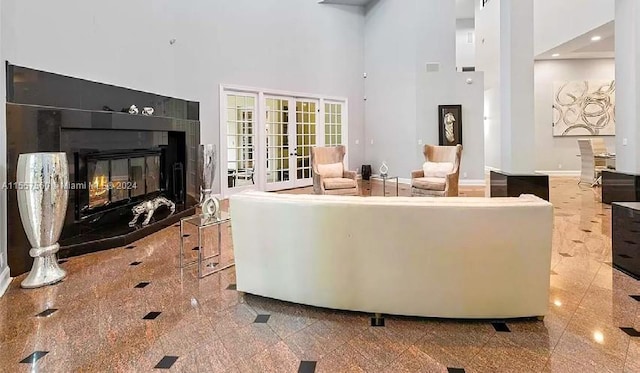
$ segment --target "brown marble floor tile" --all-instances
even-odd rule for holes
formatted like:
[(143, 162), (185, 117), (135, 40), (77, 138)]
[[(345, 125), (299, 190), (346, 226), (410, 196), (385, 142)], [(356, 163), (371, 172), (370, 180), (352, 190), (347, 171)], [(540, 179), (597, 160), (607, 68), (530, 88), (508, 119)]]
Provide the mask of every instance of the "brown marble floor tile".
[[(234, 267), (198, 280), (196, 266), (178, 269), (179, 232), (177, 227), (170, 227), (134, 243), (134, 249), (119, 248), (71, 258), (63, 266), (70, 274), (63, 282), (45, 288), (26, 290), (18, 287), (23, 276), (16, 278), (0, 301), (0, 372), (150, 372), (164, 355), (180, 356), (170, 371), (183, 372), (229, 372), (296, 371), (300, 360), (318, 361), (316, 372), (445, 372), (447, 367), (465, 368), (466, 372), (640, 372), (640, 340), (627, 335), (618, 328), (626, 325), (640, 330), (640, 304), (628, 295), (640, 295), (640, 282), (612, 268), (611, 263), (611, 210), (599, 202), (599, 189), (577, 186), (574, 179), (551, 177), (551, 201), (555, 208), (549, 311), (543, 322), (530, 320), (507, 320), (511, 333), (496, 333), (488, 321), (428, 320), (385, 315), (386, 327), (370, 327), (370, 314), (337, 311), (294, 304), (240, 293), (226, 288), (236, 282)], [(223, 261), (232, 259), (231, 230), (222, 228)], [(34, 367), (18, 362), (36, 350), (50, 351)], [(205, 252), (211, 253), (217, 245), (216, 230), (204, 234)], [(185, 247), (189, 257), (195, 257), (195, 231), (191, 231)], [(462, 187), (462, 195), (483, 196), (483, 189)], [(256, 314), (269, 314), (271, 319), (265, 324), (253, 324)], [(48, 308), (58, 308), (57, 312), (43, 319), (34, 316)], [(367, 194), (382, 194), (380, 184), (370, 183)], [(150, 311), (163, 312), (156, 320), (141, 320)], [(400, 195), (410, 195), (410, 189), (401, 185)], [(138, 290), (134, 285), (144, 281), (151, 284)], [(311, 188), (302, 188), (288, 192), (309, 193)], [(129, 266), (134, 261), (143, 262), (137, 266)]]
[(251, 324), (244, 327), (236, 329), (226, 334), (219, 336), (225, 349), (229, 354), (232, 360), (236, 365), (251, 358), (255, 355), (276, 344), (280, 341), (277, 335), (265, 324)]
[(389, 365), (401, 355), (409, 346), (401, 343), (395, 343), (383, 334), (373, 332), (373, 328), (358, 335), (347, 343), (351, 347), (360, 353), (360, 355), (353, 356), (357, 364), (369, 372), (374, 372), (381, 371)]
[(544, 373), (597, 373), (594, 367), (590, 365), (586, 365), (582, 363), (568, 358), (558, 354), (552, 354), (544, 367), (541, 372)]
[(300, 362), (296, 355), (292, 352), (284, 342), (281, 341), (274, 345), (246, 360), (243, 360), (236, 366), (240, 372), (244, 373), (265, 372), (263, 373), (280, 372), (297, 372)]

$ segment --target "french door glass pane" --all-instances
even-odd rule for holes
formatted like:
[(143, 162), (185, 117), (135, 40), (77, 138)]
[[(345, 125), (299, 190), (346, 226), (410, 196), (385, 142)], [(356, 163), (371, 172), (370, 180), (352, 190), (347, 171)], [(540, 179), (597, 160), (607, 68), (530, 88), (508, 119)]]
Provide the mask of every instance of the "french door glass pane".
[(266, 130), (267, 134), (266, 138), (267, 158), (267, 183), (290, 181), (289, 168), (289, 156), (290, 152), (289, 137), (288, 130), (289, 132), (289, 99), (266, 98), (267, 111)]
[(227, 159), (228, 175), (227, 182), (229, 188), (254, 184), (254, 178), (255, 166), (254, 162), (255, 156), (254, 152), (255, 126), (254, 116), (256, 103), (254, 97), (237, 94), (227, 94)]
[(316, 144), (316, 126), (317, 106), (316, 102), (310, 101), (296, 101), (296, 117), (297, 121), (296, 126), (297, 140), (296, 175), (298, 179), (306, 179), (311, 177), (310, 152), (310, 148)]
[(342, 145), (342, 113), (342, 104), (338, 103), (325, 103), (325, 146), (331, 146)]

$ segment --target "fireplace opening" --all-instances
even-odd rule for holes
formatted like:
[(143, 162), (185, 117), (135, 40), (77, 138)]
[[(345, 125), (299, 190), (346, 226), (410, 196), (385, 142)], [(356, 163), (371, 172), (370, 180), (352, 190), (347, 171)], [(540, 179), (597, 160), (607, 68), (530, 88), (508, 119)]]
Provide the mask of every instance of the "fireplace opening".
[[(80, 194), (76, 200), (80, 202), (77, 207), (78, 218), (82, 219), (94, 214), (117, 208), (159, 195), (163, 191), (162, 184), (162, 150), (158, 148), (152, 149), (107, 151), (99, 152), (82, 152), (76, 153), (76, 164), (86, 164), (86, 179), (77, 181), (81, 183), (86, 183), (87, 187), (76, 191)], [(82, 177), (82, 171), (78, 176)]]

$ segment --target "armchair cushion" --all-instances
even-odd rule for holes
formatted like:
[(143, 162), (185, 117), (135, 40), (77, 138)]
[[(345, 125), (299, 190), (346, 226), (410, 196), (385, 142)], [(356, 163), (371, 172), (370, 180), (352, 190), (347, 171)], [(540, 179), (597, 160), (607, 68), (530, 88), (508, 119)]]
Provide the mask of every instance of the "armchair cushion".
[(326, 164), (317, 164), (318, 173), (325, 178), (342, 178), (344, 169), (343, 168), (343, 164), (340, 162), (336, 163)]
[(340, 177), (336, 178), (324, 178), (323, 181), (324, 188), (327, 190), (346, 189), (356, 188), (357, 185), (355, 179), (343, 178)]
[(433, 177), (442, 178), (449, 174), (453, 172), (454, 167), (453, 163), (449, 162), (430, 162), (428, 161), (423, 164), (423, 171), (425, 177)]
[(428, 177), (423, 177), (421, 178), (416, 178), (412, 180), (412, 186), (416, 188), (421, 189), (437, 191), (444, 191), (446, 187), (446, 178)]

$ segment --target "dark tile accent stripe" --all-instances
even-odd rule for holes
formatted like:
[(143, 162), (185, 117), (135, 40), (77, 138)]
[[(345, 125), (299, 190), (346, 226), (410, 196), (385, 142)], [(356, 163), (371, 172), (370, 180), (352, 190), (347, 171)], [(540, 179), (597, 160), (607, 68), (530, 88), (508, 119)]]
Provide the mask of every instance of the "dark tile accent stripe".
[(625, 254), (619, 254), (618, 256), (622, 258), (628, 259), (633, 257), (630, 256)]
[(176, 223), (178, 224), (174, 224), (173, 227), (180, 227), (180, 223)]
[(620, 327), (620, 329), (628, 335), (632, 337), (640, 337), (640, 332), (633, 328), (629, 327)]
[(20, 361), (20, 363), (31, 364), (35, 363), (35, 362), (49, 353), (49, 351), (36, 351), (31, 354)]
[(153, 320), (157, 318), (161, 313), (162, 312), (152, 311), (154, 312), (150, 312), (143, 317), (144, 320)]
[(301, 361), (299, 366), (298, 373), (314, 373), (316, 368), (317, 362), (315, 361)]
[(36, 317), (47, 317), (56, 312), (59, 309), (52, 308), (50, 308), (45, 310), (40, 313), (37, 314)]
[(640, 295), (631, 295), (629, 296), (635, 300), (640, 302)]
[(156, 365), (153, 369), (170, 369), (173, 365), (178, 359), (178, 356), (164, 356)]
[(185, 237), (190, 237), (190, 234), (182, 234), (184, 235), (181, 237), (187, 238)]
[(267, 323), (270, 317), (270, 315), (268, 314), (259, 314), (254, 321), (254, 323)]
[(492, 322), (492, 325), (497, 332), (511, 332), (509, 328), (506, 323), (502, 322)]
[(136, 266), (142, 263), (143, 262), (137, 261), (135, 261), (129, 264), (132, 266)]
[(582, 229), (582, 231), (587, 233), (591, 233), (592, 231), (588, 229)]
[(134, 288), (144, 288), (150, 284), (150, 282), (141, 282), (137, 284)]
[(583, 241), (579, 240), (571, 240), (575, 243), (585, 243)]
[(568, 253), (560, 253), (558, 254), (564, 257), (572, 257), (574, 256)]
[(229, 290), (237, 290), (237, 285), (235, 284), (229, 284), (226, 289)]
[(197, 251), (199, 250), (199, 247), (198, 246), (194, 246), (192, 249), (192, 250)]
[(465, 373), (465, 369), (463, 368), (458, 368), (448, 367), (447, 370), (448, 373)]

